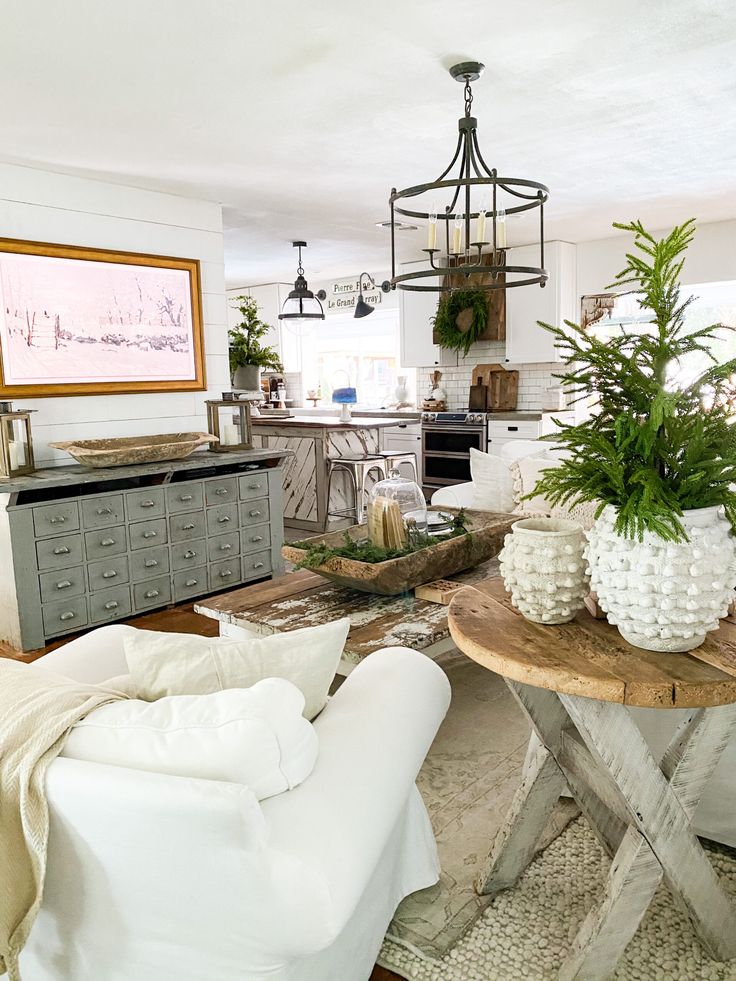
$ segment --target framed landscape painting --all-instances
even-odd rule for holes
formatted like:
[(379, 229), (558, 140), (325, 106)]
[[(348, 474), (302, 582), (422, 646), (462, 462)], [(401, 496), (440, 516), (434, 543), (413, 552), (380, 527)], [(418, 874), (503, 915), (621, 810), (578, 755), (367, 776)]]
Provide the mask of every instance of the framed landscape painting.
[(5, 239), (0, 239), (0, 398), (200, 390), (206, 388), (204, 363), (199, 260), (195, 260)]

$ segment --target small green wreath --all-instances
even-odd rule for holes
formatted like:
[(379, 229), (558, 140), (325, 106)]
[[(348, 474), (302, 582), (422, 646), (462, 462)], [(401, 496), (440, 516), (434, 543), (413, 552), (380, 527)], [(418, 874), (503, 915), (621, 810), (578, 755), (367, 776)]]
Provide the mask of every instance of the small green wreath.
[(471, 345), (477, 342), (486, 329), (488, 316), (488, 294), (482, 290), (467, 288), (452, 291), (441, 296), (435, 316), (432, 321), (438, 344), (445, 349), (462, 351), (464, 356), (468, 355)]

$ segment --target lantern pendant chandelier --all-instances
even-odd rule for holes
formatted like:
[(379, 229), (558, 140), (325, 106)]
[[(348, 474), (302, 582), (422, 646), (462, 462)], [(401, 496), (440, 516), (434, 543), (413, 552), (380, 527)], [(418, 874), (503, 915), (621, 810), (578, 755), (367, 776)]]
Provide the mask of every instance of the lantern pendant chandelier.
[[(480, 151), (477, 134), (477, 120), (471, 113), (473, 96), (470, 83), (480, 78), (485, 66), (477, 62), (464, 62), (449, 69), (453, 78), (464, 83), (465, 113), (459, 120), (459, 135), (454, 155), (449, 165), (435, 181), (398, 190), (393, 188), (389, 199), (392, 267), (390, 281), (392, 288), (428, 292), (446, 292), (459, 287), (458, 278), (482, 273), (473, 289), (492, 290), (537, 284), (544, 287), (548, 277), (544, 261), (544, 205), (550, 195), (546, 185), (531, 180), (498, 176), (496, 169), (488, 167)], [(534, 210), (539, 211), (538, 232), (539, 266), (505, 265), (506, 216)], [(427, 264), (396, 275), (395, 231), (402, 224), (397, 218), (422, 219), (427, 222)], [(451, 198), (439, 214), (436, 202), (440, 195)], [(426, 285), (428, 279), (438, 280), (437, 285)], [(418, 205), (430, 206), (425, 210), (416, 210)], [(444, 240), (444, 249), (437, 246), (440, 239)], [(454, 167), (456, 176), (449, 176)]]
[(325, 314), (320, 301), (326, 298), (325, 290), (319, 290), (316, 295), (309, 289), (302, 265), (302, 259), (301, 250), (307, 246), (306, 241), (294, 241), (292, 246), (299, 249), (297, 276), (294, 285), (294, 289), (290, 291), (287, 298), (284, 302), (278, 319), (284, 321), (289, 326), (298, 329), (305, 327), (313, 321), (325, 319)]

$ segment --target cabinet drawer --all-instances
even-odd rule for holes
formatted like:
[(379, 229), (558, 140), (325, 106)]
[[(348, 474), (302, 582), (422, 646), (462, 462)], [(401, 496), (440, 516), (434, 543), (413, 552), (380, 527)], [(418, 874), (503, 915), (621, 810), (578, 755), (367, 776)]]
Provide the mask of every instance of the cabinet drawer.
[(209, 539), (207, 543), (207, 549), (208, 561), (212, 562), (233, 556), (237, 556), (240, 552), (240, 534), (236, 531), (229, 534), (215, 536)]
[(255, 474), (242, 476), (239, 479), (239, 492), (241, 500), (249, 500), (268, 496), (268, 475), (265, 473), (253, 473)]
[(178, 601), (185, 598), (207, 592), (208, 588), (207, 569), (205, 565), (182, 571), (176, 572), (173, 576), (174, 600)]
[(490, 441), (496, 438), (507, 439), (536, 439), (540, 435), (541, 429), (541, 422), (533, 421), (495, 421), (489, 420), (488, 425), (488, 437)]
[(205, 563), (207, 554), (207, 547), (204, 539), (200, 539), (192, 542), (187, 542), (172, 544), (171, 549), (171, 566), (173, 570), (181, 570)]
[(242, 566), (242, 576), (243, 580), (262, 577), (271, 573), (271, 554), (269, 550), (264, 552), (250, 554), (241, 558)]
[(165, 518), (153, 519), (155, 520), (134, 523), (129, 526), (130, 544), (131, 551), (155, 545), (165, 544), (168, 540), (167, 535), (166, 521)]
[(150, 488), (145, 490), (131, 492), (126, 495), (128, 517), (129, 521), (136, 521), (142, 518), (152, 518), (165, 515), (164, 488)]
[(266, 499), (249, 502), (242, 502), (240, 505), (240, 521), (243, 526), (259, 524), (270, 521), (270, 511), (268, 499)]
[(39, 571), (64, 568), (81, 564), (82, 560), (82, 536), (78, 534), (40, 541), (36, 543), (37, 564)]
[(88, 567), (89, 591), (95, 591), (127, 583), (130, 579), (128, 560), (127, 556), (119, 556), (90, 563)]
[(168, 572), (170, 567), (169, 560), (169, 550), (165, 547), (158, 547), (136, 552), (129, 557), (130, 567), (132, 581), (137, 582), (150, 579)]
[(89, 597), (90, 622), (94, 624), (118, 619), (131, 613), (132, 609), (130, 590), (128, 586), (124, 585), (113, 588), (102, 590)]
[(42, 615), (45, 635), (49, 636), (71, 632), (87, 625), (88, 621), (86, 598), (81, 596), (75, 598), (71, 597), (67, 600), (61, 600), (46, 604), (42, 608)]
[(226, 587), (231, 584), (235, 584), (241, 581), (241, 565), (239, 557), (235, 557), (213, 563), (209, 567), (209, 585), (211, 590), (218, 590)]
[(203, 511), (193, 512), (180, 514), (169, 517), (169, 521), (170, 537), (172, 542), (177, 542), (188, 541), (205, 536), (206, 532), (205, 515)]
[(207, 535), (214, 535), (236, 529), (238, 525), (238, 507), (237, 503), (221, 505), (208, 509), (206, 513), (207, 527)]
[(76, 501), (57, 503), (33, 508), (33, 519), (35, 536), (40, 537), (70, 531), (74, 531), (80, 529), (79, 509)]
[(169, 514), (173, 513), (201, 509), (204, 505), (204, 498), (203, 485), (199, 483), (182, 483), (167, 487), (166, 494)]
[(85, 547), (88, 560), (100, 558), (105, 556), (122, 554), (126, 552), (126, 534), (124, 525), (112, 528), (85, 532)]
[(123, 495), (110, 496), (90, 499), (81, 502), (83, 527), (90, 529), (105, 527), (121, 524), (125, 521)]
[(39, 575), (41, 598), (43, 603), (47, 603), (51, 601), (60, 600), (64, 597), (84, 595), (85, 590), (84, 567), (79, 567), (67, 570), (62, 573), (56, 572), (49, 572)]
[(270, 546), (270, 526), (267, 525), (245, 527), (241, 533), (242, 553), (248, 553), (260, 550)]
[(140, 610), (163, 605), (171, 601), (171, 594), (170, 581), (168, 576), (160, 576), (145, 582), (133, 585), (135, 610)]
[(229, 478), (216, 478), (206, 482), (205, 487), (205, 499), (207, 505), (217, 505), (237, 500), (238, 493), (237, 482), (237, 478), (231, 477)]

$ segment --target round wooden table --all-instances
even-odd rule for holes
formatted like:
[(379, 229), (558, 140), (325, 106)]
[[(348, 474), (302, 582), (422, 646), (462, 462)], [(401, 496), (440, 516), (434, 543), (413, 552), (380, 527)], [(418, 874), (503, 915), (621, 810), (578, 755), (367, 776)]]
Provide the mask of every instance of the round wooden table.
[[(718, 961), (736, 957), (736, 913), (689, 824), (708, 780), (736, 726), (736, 624), (727, 621), (691, 654), (661, 654), (630, 647), (613, 627), (582, 609), (571, 624), (545, 626), (526, 621), (512, 606), (499, 578), (462, 589), (453, 597), (449, 610), (450, 634), (462, 652), (502, 677), (534, 727), (538, 739), (508, 816), (476, 885), (481, 894), (492, 894), (514, 885), (533, 857), (536, 844), (561, 793), (574, 797), (606, 851), (614, 859), (603, 898), (586, 918), (560, 971), (560, 980), (610, 978), (663, 878), (693, 923), (707, 952)], [(626, 706), (690, 709), (660, 761), (656, 761)]]

